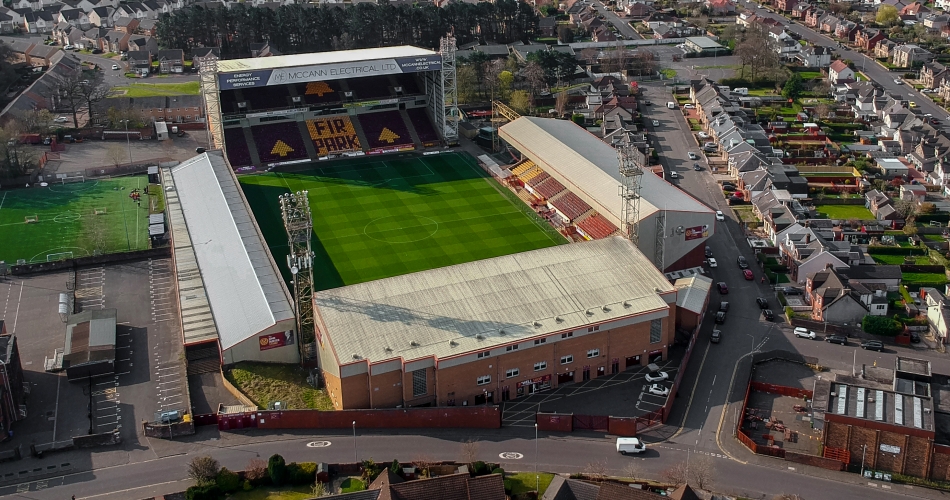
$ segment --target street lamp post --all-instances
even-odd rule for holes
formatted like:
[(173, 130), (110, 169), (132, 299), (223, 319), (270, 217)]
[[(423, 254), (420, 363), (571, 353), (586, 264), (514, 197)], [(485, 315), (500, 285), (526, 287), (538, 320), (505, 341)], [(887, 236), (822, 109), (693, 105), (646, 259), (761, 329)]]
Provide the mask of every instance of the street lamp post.
[(357, 444), (355, 430), (356, 422), (355, 419), (352, 423), (353, 434), (354, 452), (355, 461), (357, 464), (359, 463), (358, 456)]
[(863, 477), (866, 452), (867, 445), (865, 444), (861, 446), (863, 449), (862, 453), (861, 474)]
[(132, 152), (130, 143), (129, 130), (128, 131), (129, 119), (124, 119), (127, 142), (127, 147), (129, 155), (129, 165), (131, 169), (132, 163)]
[(536, 491), (539, 492), (539, 471), (538, 464), (539, 460), (538, 453), (538, 424), (536, 423), (534, 424), (535, 430), (535, 438), (536, 450), (535, 457), (536, 487)]

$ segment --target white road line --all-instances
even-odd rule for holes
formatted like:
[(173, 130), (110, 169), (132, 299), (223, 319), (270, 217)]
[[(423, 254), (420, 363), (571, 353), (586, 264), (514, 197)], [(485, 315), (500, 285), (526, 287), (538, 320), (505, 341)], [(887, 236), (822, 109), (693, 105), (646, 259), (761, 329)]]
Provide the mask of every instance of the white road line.
[(14, 320), (13, 328), (11, 333), (15, 334), (18, 320), (18, 315), (20, 307), (20, 304), (22, 300), (23, 282), (21, 282), (20, 290), (18, 298), (18, 302)]

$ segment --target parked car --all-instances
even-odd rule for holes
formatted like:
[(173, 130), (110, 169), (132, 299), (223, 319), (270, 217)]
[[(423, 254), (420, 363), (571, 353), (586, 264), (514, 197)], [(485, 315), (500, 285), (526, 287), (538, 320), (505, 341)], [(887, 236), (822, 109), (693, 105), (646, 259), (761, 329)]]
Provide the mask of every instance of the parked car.
[(709, 138), (709, 135), (707, 133), (703, 132), (698, 132), (697, 135), (697, 137), (701, 139), (705, 139)]
[(883, 350), (884, 346), (882, 342), (874, 340), (867, 340), (861, 343), (862, 349), (879, 351), (879, 352)]
[(679, 177), (676, 171), (670, 171), (670, 178), (673, 179), (678, 179)]
[(648, 392), (653, 395), (660, 396), (667, 396), (669, 393), (669, 388), (663, 386), (659, 384), (653, 384), (648, 388)]
[(694, 163), (693, 169), (695, 170), (693, 171), (701, 171), (703, 170), (702, 166), (698, 163)]
[(840, 335), (830, 335), (825, 338), (826, 342), (832, 343), (836, 343), (842, 345), (847, 345), (847, 337)]
[(898, 85), (902, 85), (903, 83), (902, 79), (898, 78), (895, 78), (894, 81), (894, 83)]
[(744, 269), (742, 272), (745, 279), (750, 281), (754, 279), (754, 276), (752, 271), (748, 269)]
[(655, 127), (659, 126), (660, 124), (658, 120), (654, 119), (653, 121), (652, 119), (652, 125)]
[(68, 44), (63, 47), (64, 50), (71, 50), (73, 49), (73, 45), (72, 44)]
[(724, 311), (717, 311), (716, 315), (715, 316), (715, 320), (714, 320), (716, 324), (722, 324), (725, 322), (727, 313)]
[(762, 311), (762, 313), (764, 317), (767, 321), (774, 321), (775, 316), (774, 315), (773, 311), (769, 309), (766, 309)]
[(762, 297), (758, 297), (757, 299), (756, 297), (756, 302), (760, 309), (768, 309), (768, 301), (766, 298)]
[(802, 295), (802, 290), (794, 287), (784, 287), (782, 290), (785, 295)]
[(657, 382), (661, 381), (668, 380), (669, 376), (667, 372), (659, 371), (655, 372), (651, 372), (645, 375), (645, 379), (649, 382)]
[(686, 104), (682, 107), (685, 109), (695, 109), (695, 106), (692, 104)]
[(637, 438), (617, 438), (616, 443), (616, 450), (622, 455), (643, 453), (646, 449), (645, 444)]
[(97, 49), (99, 48), (92, 50), (92, 54), (101, 54), (103, 53), (102, 49)]
[(708, 266), (711, 268), (717, 268), (718, 264), (715, 258), (708, 258), (706, 261)]
[(724, 221), (724, 215), (722, 211), (717, 210), (715, 213), (716, 220), (719, 221)]
[(119, 66), (116, 64), (112, 64), (111, 69), (114, 70), (119, 70)]
[(750, 268), (745, 257), (741, 255), (737, 257), (737, 263), (740, 269), (746, 269)]
[(728, 311), (730, 305), (728, 301), (722, 301), (721, 300), (720, 305), (718, 310), (721, 311)]
[(714, 329), (711, 334), (710, 341), (712, 343), (720, 343), (722, 337), (722, 333), (719, 329)]
[(815, 339), (816, 335), (814, 331), (810, 331), (803, 327), (796, 327), (793, 332), (796, 337), (811, 339)]
[(690, 160), (697, 160), (698, 156), (693, 152), (688, 152), (688, 156)]
[(707, 257), (712, 257), (713, 255), (711, 248), (707, 245), (706, 245), (704, 250), (706, 258)]
[(718, 282), (717, 285), (718, 290), (720, 294), (728, 294), (728, 288), (726, 283), (724, 282)]

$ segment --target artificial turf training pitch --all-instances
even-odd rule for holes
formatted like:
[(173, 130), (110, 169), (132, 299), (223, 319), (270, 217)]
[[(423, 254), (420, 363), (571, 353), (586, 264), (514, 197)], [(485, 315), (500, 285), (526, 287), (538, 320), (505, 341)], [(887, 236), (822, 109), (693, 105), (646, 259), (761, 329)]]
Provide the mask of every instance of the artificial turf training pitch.
[[(44, 262), (84, 256), (149, 249), (148, 234), (148, 196), (143, 193), (148, 180), (146, 176), (133, 176), (114, 179), (89, 180), (64, 184), (52, 184), (48, 186), (0, 191), (0, 259), (13, 266), (21, 258), (30, 263)], [(141, 194), (142, 207), (128, 196), (136, 187)]]
[(315, 289), (322, 290), (562, 244), (567, 241), (513, 194), (487, 177), (469, 154), (449, 153), (437, 155), (388, 157), (384, 160), (367, 158), (338, 161), (312, 170), (243, 176), (239, 180), (273, 256), (288, 280), (289, 274), (286, 268), (287, 240), (280, 215), (278, 196), (284, 193), (307, 190), (313, 219), (312, 249), (315, 254), (314, 271)]

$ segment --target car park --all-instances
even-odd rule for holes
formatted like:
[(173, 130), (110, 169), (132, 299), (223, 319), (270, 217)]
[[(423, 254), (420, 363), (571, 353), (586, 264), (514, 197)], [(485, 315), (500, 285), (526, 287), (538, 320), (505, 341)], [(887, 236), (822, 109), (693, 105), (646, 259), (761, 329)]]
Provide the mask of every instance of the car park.
[(796, 337), (811, 339), (816, 339), (816, 334), (812, 331), (810, 331), (803, 327), (796, 327), (793, 332)]
[(718, 290), (720, 294), (728, 294), (728, 288), (726, 283), (724, 282), (718, 282), (717, 285)]
[(717, 268), (718, 264), (715, 258), (707, 258), (706, 262), (710, 268)]
[(668, 380), (669, 376), (667, 372), (659, 371), (649, 372), (649, 373), (645, 375), (645, 379), (650, 382), (658, 382)]
[(882, 342), (874, 340), (867, 340), (861, 343), (862, 349), (879, 351), (883, 351), (884, 345)]
[(746, 269), (750, 268), (745, 257), (741, 255), (737, 257), (737, 265), (738, 265), (740, 269)]
[(768, 321), (774, 321), (775, 316), (772, 310), (770, 309), (766, 309), (762, 311), (763, 317)]
[(724, 215), (722, 211), (717, 210), (715, 213), (716, 220), (719, 221), (724, 221)]
[(847, 337), (840, 335), (830, 335), (825, 338), (826, 342), (839, 344), (840, 345), (847, 345)]
[(757, 299), (756, 297), (756, 302), (760, 309), (768, 309), (768, 301), (766, 298), (762, 297), (758, 297)]
[(648, 388), (648, 392), (653, 395), (660, 396), (667, 396), (669, 393), (669, 388), (663, 386), (659, 384), (653, 384)]
[(637, 438), (617, 438), (616, 443), (616, 451), (622, 455), (643, 453), (646, 449), (646, 445)]
[(688, 152), (688, 156), (690, 160), (695, 160), (699, 157), (693, 152)]
[(722, 324), (725, 322), (727, 313), (724, 311), (717, 311), (716, 315), (714, 320), (716, 324)]
[(714, 329), (711, 334), (710, 341), (712, 343), (720, 343), (722, 336), (722, 332), (720, 331), (722, 330)]
[(744, 269), (743, 271), (743, 275), (745, 279), (750, 281), (754, 279), (754, 276), (752, 271), (748, 269)]

